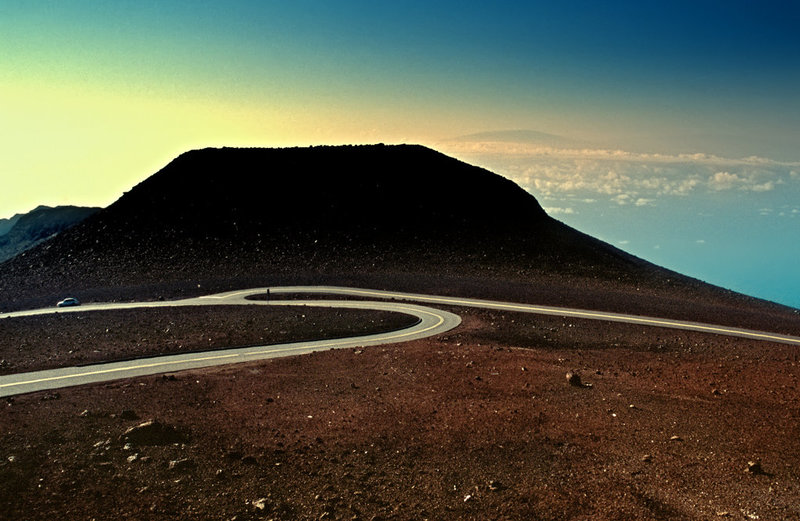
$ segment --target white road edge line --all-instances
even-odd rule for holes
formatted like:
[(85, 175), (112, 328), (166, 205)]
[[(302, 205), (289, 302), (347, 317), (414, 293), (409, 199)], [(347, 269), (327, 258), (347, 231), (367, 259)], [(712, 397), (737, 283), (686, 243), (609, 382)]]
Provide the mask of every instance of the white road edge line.
[(448, 331), (460, 324), (461, 318), (452, 313), (419, 305), (382, 300), (377, 301), (329, 300), (250, 300), (246, 297), (263, 294), (321, 294), (353, 296), (365, 296), (406, 301), (531, 313), (672, 328), (800, 345), (800, 337), (714, 325), (659, 318), (585, 310), (494, 301), (331, 286), (297, 286), (291, 287), (257, 288), (216, 294), (173, 301), (97, 304), (71, 308), (50, 308), (0, 314), (0, 319), (56, 313), (69, 313), (142, 308), (221, 305), (316, 306), (382, 310), (412, 314), (421, 320), (416, 325), (391, 332), (340, 339), (275, 345), (159, 356), (152, 358), (13, 374), (0, 376), (0, 397), (42, 390), (192, 369), (284, 356), (294, 353), (309, 353), (315, 350), (385, 344), (424, 338)]

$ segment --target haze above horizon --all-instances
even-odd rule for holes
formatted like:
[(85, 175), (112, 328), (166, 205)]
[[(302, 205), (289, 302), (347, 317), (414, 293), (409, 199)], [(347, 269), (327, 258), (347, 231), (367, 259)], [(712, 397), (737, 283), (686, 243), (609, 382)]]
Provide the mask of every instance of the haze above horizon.
[(7, 217), (43, 204), (107, 205), (183, 151), (209, 146), (283, 146), (350, 143), (420, 143), (508, 176), (530, 191), (556, 218), (656, 263), (736, 290), (800, 307), (800, 146), (800, 35), (800, 7), (791, 2), (681, 1), (660, 5), (643, 2), (496, 2), (484, 5), (415, 1), (383, 3), (295, 1), (290, 4), (249, 1), (123, 1), (102, 3), (70, 0), (57, 2), (4, 2), (0, 7), (0, 62), (4, 80), (0, 85), (0, 216)]

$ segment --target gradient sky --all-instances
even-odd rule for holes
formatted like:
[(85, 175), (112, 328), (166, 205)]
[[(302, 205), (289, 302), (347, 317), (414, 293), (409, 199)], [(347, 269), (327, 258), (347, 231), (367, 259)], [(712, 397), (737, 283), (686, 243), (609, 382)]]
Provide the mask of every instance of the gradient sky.
[[(722, 285), (800, 306), (800, 276), (797, 271), (800, 216), (795, 219), (800, 167), (800, 8), (796, 2), (679, 1), (573, 2), (487, 2), (225, 1), (4, 1), (0, 3), (0, 218), (27, 211), (40, 204), (107, 205), (186, 149), (208, 146), (273, 146), (365, 142), (419, 142), (486, 166), (523, 184), (559, 219), (645, 257)], [(763, 263), (755, 262), (753, 244), (743, 245), (743, 229), (751, 229), (765, 258), (775, 258), (783, 278), (793, 275), (794, 285), (757, 279)], [(505, 133), (520, 128), (551, 134)]]

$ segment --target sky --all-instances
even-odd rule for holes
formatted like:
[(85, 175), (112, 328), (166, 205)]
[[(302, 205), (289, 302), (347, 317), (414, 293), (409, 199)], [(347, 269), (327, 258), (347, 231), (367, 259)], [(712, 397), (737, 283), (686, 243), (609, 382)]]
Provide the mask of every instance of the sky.
[(421, 143), (510, 177), (532, 193), (555, 218), (644, 258), (725, 287), (800, 307), (800, 164), (800, 5), (793, 1), (453, 2), (267, 1), (1, 1), (0, 10), (0, 218), (46, 204), (107, 205), (185, 150), (210, 146), (284, 146), (351, 143)]

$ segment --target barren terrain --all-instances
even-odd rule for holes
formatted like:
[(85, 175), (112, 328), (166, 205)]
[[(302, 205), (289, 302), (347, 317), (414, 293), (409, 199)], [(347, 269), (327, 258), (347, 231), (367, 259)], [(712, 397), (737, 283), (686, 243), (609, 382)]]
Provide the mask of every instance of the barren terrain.
[[(800, 516), (800, 454), (795, 443), (800, 432), (800, 397), (797, 392), (798, 348), (694, 333), (517, 314), (455, 309), (466, 321), (446, 337), (389, 346), (340, 351), (23, 396), (8, 400), (0, 414), (0, 473), (4, 519), (96, 518), (147, 519), (724, 519), (791, 519)], [(164, 425), (162, 439), (132, 441), (126, 430), (152, 419)], [(569, 385), (564, 375), (576, 369), (587, 386)], [(760, 464), (747, 472), (750, 461)]]
[[(343, 350), (22, 395), (0, 402), (0, 519), (35, 519), (410, 520), (431, 519), (610, 520), (800, 519), (800, 406), (799, 347), (639, 326), (454, 308), (464, 322), (446, 335), (402, 344)], [(335, 285), (581, 308), (677, 319), (800, 335), (800, 311), (731, 292), (653, 265), (549, 218), (535, 198), (506, 179), (419, 146), (374, 146), (283, 149), (209, 149), (185, 153), (91, 218), (0, 265), (0, 308), (5, 311), (49, 306), (68, 295), (87, 303), (175, 299), (240, 289), (294, 285)], [(200, 308), (0, 320), (0, 357), (10, 371), (173, 351), (274, 342), (395, 327), (398, 316), (333, 312)]]
[(254, 306), (217, 307), (199, 306), (162, 309), (136, 309), (121, 311), (100, 311), (20, 317), (3, 321), (0, 330), (0, 374), (23, 372), (75, 365), (205, 350), (347, 337), (389, 331), (412, 325), (417, 318), (403, 314), (374, 311), (304, 307), (289, 309)]

